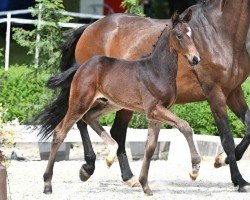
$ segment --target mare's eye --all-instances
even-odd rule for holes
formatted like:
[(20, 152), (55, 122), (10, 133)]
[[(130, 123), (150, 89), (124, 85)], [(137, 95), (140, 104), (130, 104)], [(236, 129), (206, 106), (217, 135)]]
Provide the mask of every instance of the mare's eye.
[(176, 37), (179, 41), (180, 39), (181, 41), (182, 37), (181, 35), (177, 35)]

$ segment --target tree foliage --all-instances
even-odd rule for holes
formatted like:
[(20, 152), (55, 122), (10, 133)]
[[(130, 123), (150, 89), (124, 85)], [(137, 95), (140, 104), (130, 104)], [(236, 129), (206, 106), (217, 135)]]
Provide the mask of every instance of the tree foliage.
[(4, 59), (3, 53), (3, 49), (0, 48), (0, 67), (3, 63), (3, 57)]
[[(35, 55), (36, 49), (37, 47), (39, 51), (39, 59), (38, 66), (34, 65), (37, 71), (44, 70), (44, 69), (49, 70), (53, 72), (57, 67), (60, 60), (60, 48), (64, 38), (63, 35), (63, 29), (59, 26), (59, 22), (68, 22), (71, 18), (63, 15), (64, 8), (62, 0), (36, 0), (36, 5), (30, 9), (33, 17), (37, 19), (34, 25), (36, 27), (32, 30), (26, 30), (22, 28), (13, 28), (14, 32), (13, 36), (14, 40), (16, 40), (18, 44), (24, 47), (28, 48), (28, 54)], [(40, 39), (36, 38), (38, 37), (40, 36)]]
[(128, 13), (133, 14), (140, 16), (145, 16), (144, 13), (143, 9), (143, 5), (140, 2), (140, 0), (123, 0), (122, 4), (121, 2), (121, 7), (125, 8), (127, 10), (124, 12)]

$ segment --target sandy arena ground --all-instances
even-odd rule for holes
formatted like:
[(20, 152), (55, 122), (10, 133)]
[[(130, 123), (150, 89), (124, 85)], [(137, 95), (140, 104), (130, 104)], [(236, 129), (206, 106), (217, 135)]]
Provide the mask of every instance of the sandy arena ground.
[[(192, 199), (233, 199), (250, 199), (250, 194), (241, 194), (236, 191), (231, 182), (229, 174), (229, 167), (214, 169), (212, 161), (203, 161), (197, 182), (190, 181), (188, 174), (190, 167), (188, 163), (182, 165), (178, 165), (164, 161), (152, 161), (150, 171), (149, 182), (155, 196), (150, 197), (146, 197), (140, 188), (131, 188), (122, 182), (120, 176), (119, 163), (116, 161), (112, 167), (108, 170), (104, 160), (98, 160), (96, 164), (96, 169), (94, 174), (88, 182), (82, 183), (78, 176), (79, 169), (83, 162), (79, 161), (67, 161), (57, 162), (54, 167), (53, 186), (53, 194), (49, 195), (43, 194), (43, 181), (42, 176), (47, 163), (46, 161), (34, 161), (22, 162), (12, 161), (11, 165), (8, 169), (11, 197), (12, 200), (20, 200), (24, 199), (31, 200), (44, 200), (48, 199), (53, 200), (77, 200), (81, 199), (102, 200), (106, 199), (127, 200), (146, 199), (150, 200), (155, 199), (172, 199), (176, 200), (179, 199), (183, 200)], [(243, 176), (246, 180), (250, 181), (250, 161), (240, 161), (239, 166)], [(134, 161), (130, 162), (133, 172), (138, 176), (142, 161)]]

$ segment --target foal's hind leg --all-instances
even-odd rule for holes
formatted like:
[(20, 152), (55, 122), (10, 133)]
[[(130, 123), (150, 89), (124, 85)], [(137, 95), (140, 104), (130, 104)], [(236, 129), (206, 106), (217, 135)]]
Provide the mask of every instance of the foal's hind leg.
[[(72, 93), (70, 97), (69, 107), (67, 113), (64, 118), (55, 129), (53, 136), (52, 145), (49, 159), (46, 170), (43, 177), (44, 177), (44, 194), (48, 194), (52, 193), (52, 187), (51, 182), (53, 174), (53, 168), (56, 157), (56, 154), (60, 146), (64, 140), (68, 132), (76, 122), (80, 120), (84, 114), (88, 111), (94, 100), (95, 95), (95, 91), (93, 89), (92, 91), (90, 87), (86, 87), (79, 89), (71, 90)], [(78, 92), (77, 94), (75, 93)]]
[[(126, 154), (125, 147), (126, 131), (128, 123), (131, 117), (130, 116), (132, 116), (130, 111), (123, 110), (122, 112), (117, 112), (116, 116), (115, 121), (110, 131), (111, 135), (115, 140), (118, 144), (117, 156), (119, 161), (120, 166), (122, 175), (122, 178), (124, 182), (132, 187), (139, 187), (140, 185), (139, 181), (138, 180), (133, 174), (130, 169)], [(94, 130), (95, 128), (95, 131), (99, 131), (99, 136), (103, 131), (102, 127), (99, 127), (97, 119), (102, 116), (112, 111), (116, 111), (120, 109), (114, 105), (109, 103), (110, 102), (99, 102), (102, 100), (98, 100), (99, 104), (95, 106), (92, 107), (84, 117), (89, 119), (86, 120), (88, 121), (92, 121), (91, 125)], [(82, 178), (89, 178), (90, 176), (83, 167), (80, 170), (80, 177), (82, 181)], [(129, 117), (124, 117), (124, 115), (128, 116), (129, 114)], [(126, 122), (123, 121), (126, 120)]]
[(200, 165), (201, 159), (196, 149), (193, 138), (193, 133), (191, 128), (187, 122), (181, 119), (172, 113), (164, 107), (161, 105), (157, 105), (153, 111), (150, 113), (152, 113), (152, 117), (156, 120), (167, 123), (168, 124), (175, 127), (183, 134), (186, 139), (188, 143), (191, 155), (192, 168), (192, 172), (190, 174), (190, 178), (195, 181), (198, 176)]
[(143, 157), (143, 162), (139, 178), (139, 181), (143, 189), (143, 190), (146, 195), (151, 195), (153, 194), (148, 184), (148, 173), (150, 165), (150, 162), (153, 155), (156, 147), (157, 145), (158, 137), (161, 125), (162, 124), (156, 121), (149, 121), (148, 130), (147, 140), (145, 148), (144, 159)]
[[(83, 116), (83, 120), (89, 125), (90, 125), (93, 130), (99, 135), (108, 146), (109, 150), (109, 153), (106, 159), (106, 162), (109, 167), (112, 165), (115, 160), (118, 147), (118, 145), (116, 141), (107, 133), (99, 123), (98, 120), (99, 117), (113, 111), (115, 111), (121, 109), (113, 104), (108, 103), (110, 102), (106, 102), (106, 105), (99, 104), (98, 106), (94, 107), (90, 110)], [(81, 175), (81, 169), (80, 171), (80, 177)]]

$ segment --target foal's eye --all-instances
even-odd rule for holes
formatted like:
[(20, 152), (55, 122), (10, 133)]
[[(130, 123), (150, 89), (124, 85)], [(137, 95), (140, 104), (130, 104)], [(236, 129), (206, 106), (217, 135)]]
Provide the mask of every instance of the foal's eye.
[(182, 36), (180, 35), (178, 35), (176, 36), (178, 40), (181, 40), (182, 38)]

